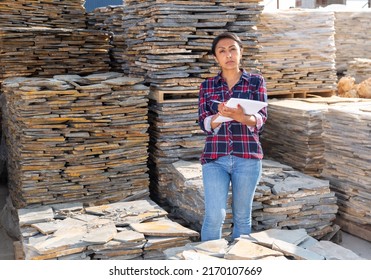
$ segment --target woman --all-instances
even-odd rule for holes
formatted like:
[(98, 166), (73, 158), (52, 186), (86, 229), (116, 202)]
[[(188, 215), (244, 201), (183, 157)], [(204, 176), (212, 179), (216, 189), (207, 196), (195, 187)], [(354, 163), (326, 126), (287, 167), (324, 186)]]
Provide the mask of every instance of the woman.
[[(243, 50), (241, 40), (233, 33), (227, 32), (219, 35), (213, 40), (211, 51), (221, 70), (217, 76), (207, 79), (200, 85), (199, 98), (199, 123), (202, 130), (207, 134), (204, 148), (201, 159), (205, 200), (205, 214), (201, 232), (201, 241), (220, 239), (222, 234), (222, 227), (226, 214), (227, 198), (230, 185), (232, 186), (233, 239), (251, 232), (251, 216), (254, 193), (261, 176), (261, 172), (263, 153), (259, 139), (259, 135), (267, 118), (267, 111), (266, 107), (260, 110), (256, 115), (245, 115), (241, 106), (234, 108), (227, 107), (225, 103), (232, 97), (256, 100), (266, 102), (267, 98), (265, 83), (264, 79), (261, 75), (248, 73), (240, 66)], [(234, 120), (220, 123), (216, 121), (217, 116), (229, 117)]]

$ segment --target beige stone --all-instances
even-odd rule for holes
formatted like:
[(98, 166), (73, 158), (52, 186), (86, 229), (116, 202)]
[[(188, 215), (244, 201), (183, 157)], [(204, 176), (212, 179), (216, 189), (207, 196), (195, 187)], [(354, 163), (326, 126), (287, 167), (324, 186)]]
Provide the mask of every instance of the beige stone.
[(252, 242), (245, 239), (241, 239), (237, 241), (237, 242), (227, 253), (225, 256), (226, 259), (230, 259), (239, 260), (243, 259), (248, 260), (256, 260), (264, 258), (269, 256), (273, 256), (278, 257), (283, 256), (283, 252), (276, 251), (260, 245), (258, 245)]

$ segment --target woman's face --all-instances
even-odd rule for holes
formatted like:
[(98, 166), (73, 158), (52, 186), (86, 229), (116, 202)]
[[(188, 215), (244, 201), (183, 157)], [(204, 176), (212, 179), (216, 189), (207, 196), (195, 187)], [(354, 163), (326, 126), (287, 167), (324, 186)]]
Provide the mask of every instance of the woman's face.
[(242, 50), (238, 44), (237, 42), (232, 39), (226, 38), (224, 38), (219, 41), (216, 46), (215, 51), (215, 59), (222, 69), (227, 70), (239, 69), (240, 63), (240, 61), (242, 57)]

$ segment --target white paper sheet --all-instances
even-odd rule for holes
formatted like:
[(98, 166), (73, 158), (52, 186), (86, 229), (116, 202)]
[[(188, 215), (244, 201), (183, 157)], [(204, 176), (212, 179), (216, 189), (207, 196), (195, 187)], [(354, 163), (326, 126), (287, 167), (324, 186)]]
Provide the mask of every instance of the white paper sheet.
[[(237, 98), (232, 98), (227, 101), (226, 106), (233, 108), (237, 108), (238, 103), (239, 104), (243, 107), (244, 111), (245, 114), (250, 115), (254, 114), (261, 110), (263, 108), (269, 105), (267, 104), (269, 103), (254, 100)], [(218, 116), (215, 120), (215, 122), (224, 122), (234, 120), (230, 118), (222, 116)]]

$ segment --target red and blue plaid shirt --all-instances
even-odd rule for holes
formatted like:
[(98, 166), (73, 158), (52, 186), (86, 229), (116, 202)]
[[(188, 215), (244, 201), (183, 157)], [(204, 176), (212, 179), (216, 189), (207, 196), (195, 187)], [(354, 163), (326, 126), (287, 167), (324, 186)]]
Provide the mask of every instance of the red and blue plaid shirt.
[(200, 86), (199, 95), (199, 124), (201, 129), (207, 133), (204, 149), (200, 159), (202, 164), (209, 162), (223, 156), (232, 155), (244, 158), (259, 159), (263, 159), (263, 152), (259, 138), (259, 135), (267, 118), (267, 107), (260, 110), (255, 116), (257, 120), (257, 124), (253, 127), (249, 127), (236, 121), (223, 122), (218, 128), (212, 131), (210, 123), (212, 116), (218, 113), (218, 104), (211, 101), (214, 100), (224, 102), (228, 101), (231, 97), (250, 99), (260, 101), (267, 102), (267, 97), (265, 81), (262, 75), (249, 73), (242, 69), (243, 72), (240, 79), (230, 91), (226, 82), (222, 77), (220, 72), (216, 77), (206, 79)]

